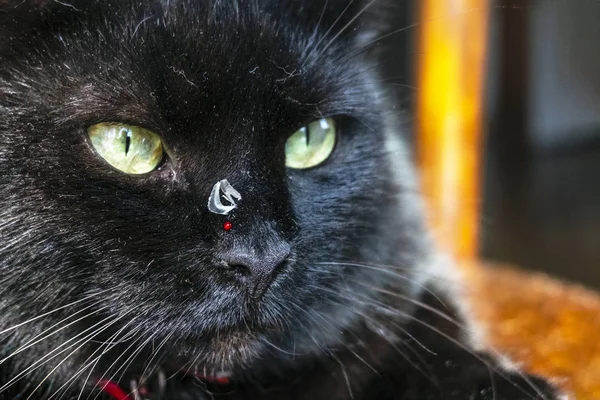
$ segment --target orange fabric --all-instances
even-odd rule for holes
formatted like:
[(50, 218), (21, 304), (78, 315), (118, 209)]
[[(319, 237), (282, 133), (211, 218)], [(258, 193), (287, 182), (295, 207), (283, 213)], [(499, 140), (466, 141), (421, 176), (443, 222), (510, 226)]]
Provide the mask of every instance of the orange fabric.
[(477, 317), (487, 328), (491, 345), (523, 365), (526, 370), (552, 379), (579, 399), (585, 400), (600, 399), (600, 295), (582, 287), (559, 282), (541, 274), (532, 274), (513, 269), (482, 266), (475, 268), (469, 266), (464, 269), (471, 286), (471, 302)]

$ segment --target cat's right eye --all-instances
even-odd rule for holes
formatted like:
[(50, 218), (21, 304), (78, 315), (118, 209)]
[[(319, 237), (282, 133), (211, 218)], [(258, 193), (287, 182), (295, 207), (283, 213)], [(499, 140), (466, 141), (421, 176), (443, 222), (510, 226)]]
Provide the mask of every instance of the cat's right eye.
[(135, 175), (148, 173), (156, 169), (160, 164), (164, 156), (164, 151), (161, 138), (155, 133), (147, 129), (141, 127), (115, 123), (99, 123), (88, 128), (88, 135), (92, 146), (98, 154), (108, 163), (115, 168), (125, 173)]
[(296, 169), (307, 169), (317, 166), (327, 160), (332, 153), (336, 144), (336, 131), (335, 122), (330, 118), (324, 118), (313, 122), (297, 131), (291, 136), (288, 139), (285, 146), (286, 158), (286, 167)]

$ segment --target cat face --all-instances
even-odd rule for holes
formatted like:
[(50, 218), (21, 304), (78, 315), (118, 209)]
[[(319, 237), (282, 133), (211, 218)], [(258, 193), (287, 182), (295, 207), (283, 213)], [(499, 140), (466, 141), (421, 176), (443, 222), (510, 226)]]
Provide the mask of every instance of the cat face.
[[(231, 367), (253, 361), (272, 345), (292, 351), (314, 351), (339, 341), (342, 330), (352, 330), (366, 310), (359, 307), (360, 299), (377, 299), (376, 289), (392, 282), (399, 293), (413, 293), (412, 268), (426, 254), (423, 233), (398, 128), (392, 122), (393, 111), (378, 80), (376, 59), (366, 52), (380, 6), (364, 2), (194, 1), (118, 1), (92, 2), (31, 2), (28, 7), (1, 3), (0, 34), (9, 39), (0, 44), (0, 195), (4, 198), (0, 210), (1, 330), (46, 312), (58, 310), (23, 327), (37, 333), (55, 324), (66, 328), (30, 351), (38, 356), (88, 328), (88, 339), (69, 362), (89, 356), (96, 342), (136, 337), (137, 348), (164, 340), (164, 350), (199, 364)], [(108, 163), (90, 138), (90, 128), (99, 124), (148, 129), (161, 143), (160, 159), (149, 172), (128, 174)], [(334, 132), (335, 146), (318, 164), (307, 168), (290, 167), (290, 137), (304, 127), (325, 121)], [(209, 211), (208, 201), (215, 184), (225, 178), (240, 195), (228, 216)], [(405, 267), (406, 280), (391, 279), (386, 264)], [(24, 331), (16, 328), (9, 339), (18, 343)]]

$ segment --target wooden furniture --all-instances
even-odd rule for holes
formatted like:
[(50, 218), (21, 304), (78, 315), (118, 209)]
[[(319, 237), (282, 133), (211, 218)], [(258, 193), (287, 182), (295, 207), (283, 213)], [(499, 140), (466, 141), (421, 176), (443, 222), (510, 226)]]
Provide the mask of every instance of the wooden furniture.
[(421, 5), (419, 31), (420, 58), (418, 68), (417, 125), (418, 153), (423, 183), (423, 191), (430, 204), (430, 220), (440, 243), (459, 258), (472, 258), (476, 256), (478, 247), (478, 230), (482, 136), (482, 103), (487, 39), (488, 11), (487, 0), (420, 0), (416, 3)]
[[(488, 22), (491, 5), (488, 0), (416, 0), (419, 8), (417, 102), (417, 153), (421, 171), (423, 192), (428, 202), (429, 220), (441, 248), (456, 257), (466, 277), (469, 297), (476, 317), (485, 326), (489, 345), (509, 355), (531, 372), (547, 376), (580, 399), (600, 399), (600, 305), (600, 296), (581, 287), (559, 282), (548, 277), (524, 272), (511, 268), (486, 266), (478, 257), (481, 190), (483, 142), (483, 114)], [(516, 67), (505, 63), (503, 71)], [(525, 56), (526, 50), (519, 48), (518, 54)], [(513, 89), (519, 89), (519, 82), (513, 82)], [(512, 4), (518, 0), (505, 0)], [(518, 114), (515, 123), (520, 121)]]

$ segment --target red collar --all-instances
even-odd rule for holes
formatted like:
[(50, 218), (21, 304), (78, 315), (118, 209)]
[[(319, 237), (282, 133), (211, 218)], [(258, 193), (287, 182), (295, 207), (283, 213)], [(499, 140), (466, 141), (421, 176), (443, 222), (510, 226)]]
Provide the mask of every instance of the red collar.
[[(97, 387), (100, 387), (102, 392), (107, 394), (114, 400), (136, 400), (136, 396), (134, 395), (132, 391), (128, 392), (124, 390), (116, 383), (112, 381), (104, 379), (98, 381)], [(231, 384), (231, 379), (228, 377), (210, 377), (198, 374), (195, 374), (197, 378), (208, 383), (220, 385), (227, 385)], [(140, 388), (141, 395), (146, 394), (142, 392), (143, 388)]]
[(111, 381), (105, 380), (99, 380), (98, 385), (104, 393), (108, 394), (109, 396), (115, 400), (134, 400), (133, 395), (131, 396), (122, 389), (115, 383)]

